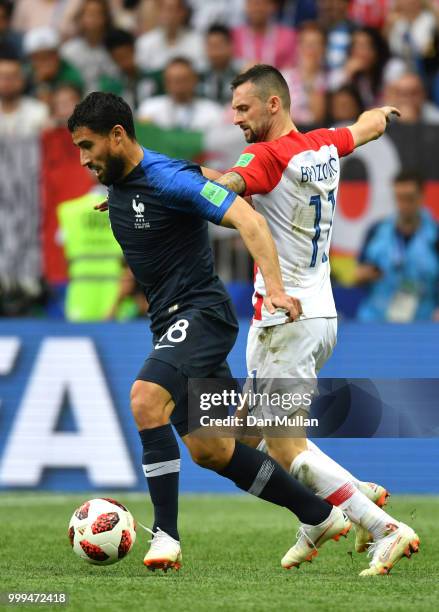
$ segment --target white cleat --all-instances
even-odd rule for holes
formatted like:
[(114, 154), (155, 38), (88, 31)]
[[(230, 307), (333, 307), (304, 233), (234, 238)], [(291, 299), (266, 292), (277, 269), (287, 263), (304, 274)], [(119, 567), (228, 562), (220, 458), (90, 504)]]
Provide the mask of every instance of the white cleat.
[(305, 561), (312, 562), (312, 560), (317, 554), (320, 547), (330, 539), (338, 541), (342, 535), (345, 538), (351, 527), (351, 523), (344, 513), (337, 507), (333, 507), (331, 512), (327, 519), (320, 524), (316, 526), (302, 524), (296, 536), (298, 539), (295, 545), (287, 551), (281, 562), (283, 568), (288, 569), (295, 567), (299, 567), (301, 563)]
[(361, 482), (359, 488), (360, 492), (367, 496), (370, 500), (378, 506), (382, 508), (387, 504), (388, 499), (390, 495), (388, 491), (382, 486), (374, 483), (368, 482)]
[(362, 571), (359, 576), (371, 576), (388, 574), (394, 565), (404, 556), (410, 558), (411, 554), (418, 552), (420, 541), (418, 536), (413, 529), (403, 523), (399, 523), (399, 525), (389, 525), (389, 532), (387, 535), (373, 543), (369, 548), (368, 555), (373, 557), (368, 568)]
[(181, 568), (182, 556), (180, 542), (174, 539), (159, 528), (155, 532), (148, 530), (153, 536), (150, 548), (144, 558), (144, 565), (150, 570), (154, 571), (157, 569), (167, 572), (170, 568), (177, 570)]
[[(379, 507), (383, 508), (386, 504), (390, 495), (386, 489), (380, 485), (373, 483), (365, 482), (360, 484), (360, 492), (367, 496), (369, 499)], [(355, 552), (360, 553), (365, 552), (373, 541), (373, 536), (365, 528), (360, 525), (356, 525), (355, 528), (356, 535), (355, 540)]]

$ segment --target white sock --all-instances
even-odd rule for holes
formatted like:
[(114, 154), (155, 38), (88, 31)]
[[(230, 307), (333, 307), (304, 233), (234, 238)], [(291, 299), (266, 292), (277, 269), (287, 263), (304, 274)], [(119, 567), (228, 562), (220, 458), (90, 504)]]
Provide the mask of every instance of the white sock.
[[(307, 439), (308, 450), (325, 459), (328, 466), (331, 465), (333, 470), (340, 475), (344, 475), (346, 479), (353, 483), (355, 487), (370, 499), (373, 499), (375, 492), (374, 488), (375, 484), (359, 480), (351, 473), (326, 454), (314, 443), (311, 440)], [(261, 452), (268, 453), (267, 445), (263, 438), (257, 447)]]
[(372, 499), (374, 495), (375, 484), (359, 480), (351, 473), (345, 468), (339, 464), (333, 459), (326, 454), (314, 443), (308, 439), (307, 442), (308, 450), (312, 451), (312, 452), (325, 458), (329, 465), (330, 464), (334, 470), (338, 471), (339, 475), (344, 474), (347, 480), (350, 480), (355, 486), (359, 490), (370, 499)]
[(334, 469), (341, 475), (344, 474), (345, 478), (354, 484), (358, 489), (361, 481), (360, 481), (354, 477), (351, 473), (326, 454), (314, 443), (311, 440), (307, 439), (307, 445), (309, 450), (318, 455), (324, 458), (328, 465), (330, 465)]
[(358, 490), (355, 490), (352, 496), (343, 503), (337, 505), (347, 514), (352, 521), (360, 525), (372, 534), (374, 541), (383, 537), (389, 532), (389, 524), (398, 525), (397, 521), (371, 501), (362, 493)]
[(346, 476), (347, 472), (323, 453), (307, 450), (299, 454), (291, 464), (290, 472), (301, 482), (313, 491), (320, 497), (325, 499), (330, 503), (339, 507), (345, 512), (352, 521), (362, 526), (372, 533), (374, 540), (381, 538), (387, 533), (389, 524), (399, 524), (393, 518), (377, 506), (355, 487), (351, 479)]

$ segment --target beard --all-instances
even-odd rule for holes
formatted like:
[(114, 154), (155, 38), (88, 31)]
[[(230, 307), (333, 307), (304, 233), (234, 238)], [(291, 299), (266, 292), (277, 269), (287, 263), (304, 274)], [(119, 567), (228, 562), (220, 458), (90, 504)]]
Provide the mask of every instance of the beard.
[(109, 155), (106, 162), (106, 167), (103, 171), (101, 177), (97, 176), (99, 181), (106, 186), (112, 185), (112, 184), (117, 182), (123, 177), (125, 170), (125, 163), (123, 157), (113, 156)]
[(259, 142), (263, 142), (266, 138), (269, 129), (269, 125), (268, 121), (260, 121), (258, 125), (252, 128), (247, 125), (243, 131), (246, 142), (250, 144)]
[(244, 132), (244, 136), (247, 143), (255, 143), (259, 141), (259, 137), (257, 133), (250, 128), (248, 126)]

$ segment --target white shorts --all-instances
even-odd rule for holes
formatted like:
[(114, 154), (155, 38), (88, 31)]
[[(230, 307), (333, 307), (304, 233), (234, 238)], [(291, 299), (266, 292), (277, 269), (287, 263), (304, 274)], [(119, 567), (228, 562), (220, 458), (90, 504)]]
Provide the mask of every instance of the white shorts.
[[(289, 389), (295, 393), (315, 393), (317, 388), (317, 375), (319, 371), (330, 357), (335, 347), (337, 338), (337, 318), (318, 318), (306, 319), (286, 324), (267, 327), (250, 327), (247, 345), (247, 364), (248, 378), (246, 389), (254, 380), (253, 388), (259, 392), (271, 392), (279, 390), (283, 392)], [(291, 415), (300, 408), (307, 408), (307, 406), (298, 405), (288, 411)], [(290, 379), (289, 383), (281, 384), (275, 379)]]

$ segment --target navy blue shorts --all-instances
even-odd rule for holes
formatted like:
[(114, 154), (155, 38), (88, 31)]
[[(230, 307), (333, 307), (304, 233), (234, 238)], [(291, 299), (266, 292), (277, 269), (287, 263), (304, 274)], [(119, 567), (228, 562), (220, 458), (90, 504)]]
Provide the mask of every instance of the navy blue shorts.
[(197, 308), (189, 308), (178, 313), (169, 322), (162, 334), (153, 337), (154, 348), (146, 360), (137, 377), (138, 380), (154, 382), (167, 390), (176, 404), (170, 419), (180, 436), (186, 435), (190, 429), (188, 422), (188, 378), (233, 378), (226, 359), (234, 345), (238, 331), (238, 323), (231, 302), (225, 302), (215, 306), (203, 309)]

